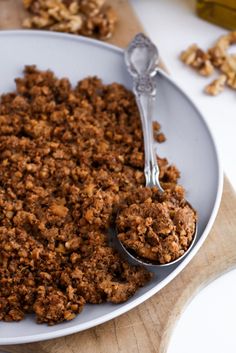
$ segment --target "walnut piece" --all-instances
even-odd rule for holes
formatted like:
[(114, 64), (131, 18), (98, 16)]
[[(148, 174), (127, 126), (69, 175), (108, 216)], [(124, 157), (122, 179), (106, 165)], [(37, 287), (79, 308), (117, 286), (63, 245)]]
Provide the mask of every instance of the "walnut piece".
[(193, 44), (185, 51), (181, 53), (180, 58), (186, 65), (190, 66), (195, 69), (200, 74), (204, 76), (209, 76), (213, 73), (214, 69), (214, 68), (209, 59), (209, 55), (201, 49), (195, 44)]
[(208, 85), (205, 88), (205, 92), (210, 95), (215, 96), (222, 92), (223, 91), (226, 84), (227, 78), (225, 75), (220, 75), (218, 78), (213, 81)]
[(200, 74), (204, 76), (210, 76), (213, 72), (215, 67), (219, 72), (220, 76), (205, 87), (205, 91), (207, 94), (215, 96), (222, 92), (226, 85), (232, 89), (236, 90), (236, 54), (229, 54), (228, 50), (230, 46), (236, 44), (236, 31), (234, 31), (222, 36), (216, 41), (215, 45), (206, 52), (202, 51), (195, 43), (191, 46), (185, 51), (181, 53), (180, 58), (186, 65), (190, 66), (196, 70)]
[(227, 85), (232, 88), (235, 89), (236, 89), (236, 55), (229, 55), (223, 64), (221, 65), (220, 70), (226, 75), (227, 79)]
[(234, 31), (220, 37), (212, 48), (209, 49), (208, 52), (210, 59), (212, 63), (215, 67), (220, 67), (224, 62), (228, 60), (229, 55), (227, 53), (228, 50), (231, 45), (236, 44), (236, 31)]
[(23, 0), (23, 4), (26, 9), (31, 15), (23, 21), (23, 27), (28, 28), (44, 29), (75, 34), (81, 34), (87, 36), (95, 37), (99, 39), (106, 39), (112, 36), (117, 20), (116, 14), (112, 8), (105, 5), (105, 0), (28, 0)]

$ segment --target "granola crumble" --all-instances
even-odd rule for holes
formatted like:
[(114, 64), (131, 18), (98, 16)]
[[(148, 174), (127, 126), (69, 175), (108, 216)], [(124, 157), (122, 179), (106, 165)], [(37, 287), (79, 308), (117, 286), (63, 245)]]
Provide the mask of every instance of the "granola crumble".
[[(52, 325), (65, 320), (71, 320), (80, 313), (86, 303), (99, 303), (106, 302), (119, 303), (125, 301), (151, 278), (151, 274), (142, 267), (134, 267), (124, 260), (108, 243), (107, 232), (113, 221), (120, 203), (135, 189), (144, 184), (143, 166), (144, 162), (143, 139), (138, 110), (132, 93), (117, 83), (105, 85), (96, 77), (82, 79), (74, 89), (67, 78), (58, 79), (51, 71), (40, 72), (35, 66), (25, 66), (24, 77), (16, 79), (16, 91), (1, 96), (0, 105), (0, 320), (9, 321), (21, 321), (27, 313), (35, 313), (37, 322)], [(164, 189), (173, 188), (179, 177), (179, 171), (165, 159), (158, 158), (160, 169), (160, 178)]]
[(162, 194), (155, 186), (153, 189), (140, 187), (126, 198), (120, 209), (116, 222), (118, 232), (118, 236), (120, 240), (129, 251), (132, 251), (141, 258), (161, 264), (168, 263), (177, 259), (187, 251), (192, 242), (196, 224), (196, 213), (189, 205), (184, 198), (184, 192), (183, 188), (177, 185), (173, 185), (172, 187), (167, 189)]

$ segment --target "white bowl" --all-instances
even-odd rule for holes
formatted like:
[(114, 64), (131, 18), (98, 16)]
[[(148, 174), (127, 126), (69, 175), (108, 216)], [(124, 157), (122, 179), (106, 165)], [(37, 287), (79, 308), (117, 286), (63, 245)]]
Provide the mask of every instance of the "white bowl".
[[(187, 199), (197, 209), (199, 217), (198, 234), (196, 243), (188, 255), (179, 264), (154, 270), (154, 277), (152, 281), (140, 290), (125, 303), (117, 305), (111, 304), (87, 305), (81, 314), (71, 321), (52, 326), (35, 324), (34, 317), (30, 315), (24, 320), (18, 323), (10, 323), (0, 322), (0, 345), (23, 343), (44, 340), (59, 337), (84, 330), (112, 319), (128, 311), (146, 300), (156, 293), (175, 277), (189, 262), (195, 255), (206, 238), (214, 222), (219, 206), (222, 192), (223, 176), (215, 144), (205, 120), (191, 101), (172, 80), (165, 73), (160, 73), (157, 78), (158, 94), (156, 106), (156, 118), (161, 124), (167, 139), (166, 143), (158, 145), (158, 155), (166, 157), (181, 170), (181, 178), (180, 183), (187, 189)], [(93, 40), (75, 36), (55, 33), (36, 31), (1, 31), (0, 36), (0, 46), (1, 50), (0, 65), (0, 93), (14, 90), (14, 78), (22, 75), (24, 65), (36, 64), (40, 69), (51, 69), (60, 77), (64, 76), (69, 77), (73, 84), (87, 76), (96, 75), (103, 79), (105, 83), (118, 82), (131, 89), (132, 83), (124, 65), (123, 51), (113, 46)]]

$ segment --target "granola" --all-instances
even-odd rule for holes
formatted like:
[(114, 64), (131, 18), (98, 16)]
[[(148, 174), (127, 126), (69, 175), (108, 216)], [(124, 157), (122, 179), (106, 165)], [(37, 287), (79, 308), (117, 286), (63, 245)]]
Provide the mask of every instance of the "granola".
[(128, 250), (135, 253), (135, 255), (147, 261), (155, 262), (159, 264), (163, 264), (171, 262), (177, 259), (185, 253), (191, 245), (196, 226), (196, 212), (189, 206), (184, 197), (184, 191), (182, 187), (175, 185), (171, 188), (169, 188), (162, 193), (155, 187), (151, 189), (141, 187), (127, 197), (120, 209), (116, 222), (119, 239)]
[[(27, 313), (35, 313), (37, 322), (52, 325), (65, 320), (71, 320), (80, 313), (86, 303), (98, 304), (105, 302), (119, 303), (125, 301), (150, 280), (151, 274), (143, 268), (130, 265), (108, 244), (108, 229), (113, 225), (118, 206), (141, 185), (145, 184), (143, 169), (144, 163), (143, 138), (139, 114), (133, 94), (121, 85), (116, 83), (105, 85), (96, 77), (82, 79), (74, 89), (67, 78), (58, 79), (51, 71), (40, 72), (35, 66), (26, 66), (23, 77), (16, 79), (16, 91), (1, 96), (0, 107), (0, 320), (9, 321), (22, 320)], [(179, 177), (179, 171), (164, 158), (158, 158), (162, 186), (166, 189), (173, 188)]]

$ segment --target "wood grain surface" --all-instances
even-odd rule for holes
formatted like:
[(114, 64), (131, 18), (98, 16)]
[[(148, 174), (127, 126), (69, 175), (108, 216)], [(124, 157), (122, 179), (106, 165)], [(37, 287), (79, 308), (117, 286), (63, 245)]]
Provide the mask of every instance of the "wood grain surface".
[[(157, 294), (147, 301), (131, 311), (109, 322), (83, 332), (57, 339), (36, 343), (11, 346), (1, 346), (0, 350), (12, 353), (67, 353), (71, 352), (86, 353), (163, 353), (167, 351), (169, 339), (174, 326), (180, 315), (192, 297), (203, 287), (221, 274), (236, 267), (236, 196), (227, 179), (225, 179), (222, 203), (215, 224), (206, 241), (198, 253), (186, 268), (169, 284)], [(111, 42), (120, 46), (126, 46), (132, 37), (142, 29), (132, 9), (126, 0), (109, 0), (116, 9), (120, 18), (116, 33)], [(21, 21), (25, 15), (21, 5), (21, 0), (0, 0), (0, 29), (20, 28)]]

